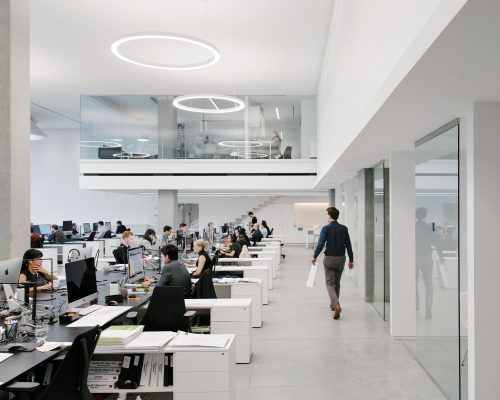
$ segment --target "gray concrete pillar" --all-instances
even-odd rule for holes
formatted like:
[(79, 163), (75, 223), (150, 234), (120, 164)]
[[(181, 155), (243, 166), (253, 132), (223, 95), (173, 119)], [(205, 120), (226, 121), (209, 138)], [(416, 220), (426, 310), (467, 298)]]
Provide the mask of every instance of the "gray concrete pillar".
[(329, 207), (335, 207), (336, 201), (336, 189), (329, 189), (328, 195), (329, 203)]
[[(183, 139), (184, 131), (178, 132), (177, 125), (177, 110), (172, 104), (174, 97), (172, 96), (157, 96), (158, 106), (158, 158), (162, 159), (185, 158), (185, 147), (184, 149), (185, 141)], [(178, 141), (178, 135), (180, 136)]]
[(28, 0), (2, 0), (0, 4), (0, 188), (0, 224), (3, 234), (0, 243), (0, 260), (16, 257), (21, 257), (26, 249), (30, 247), (30, 188), (29, 184), (30, 134), (30, 36), (29, 32), (30, 12)]
[(163, 228), (166, 224), (172, 226), (174, 232), (177, 230), (180, 222), (179, 220), (178, 199), (178, 194), (177, 190), (158, 190), (158, 232), (163, 232)]

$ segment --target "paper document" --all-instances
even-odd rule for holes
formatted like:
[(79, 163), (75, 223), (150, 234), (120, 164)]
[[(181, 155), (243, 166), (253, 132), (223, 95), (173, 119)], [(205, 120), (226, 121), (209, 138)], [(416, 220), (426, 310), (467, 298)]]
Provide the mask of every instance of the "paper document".
[(317, 273), (317, 264), (312, 264), (310, 268), (309, 274), (306, 282), (306, 286), (311, 288), (314, 287)]
[(4, 361), (13, 355), (12, 353), (0, 353), (0, 362)]
[(55, 350), (60, 348), (67, 347), (72, 345), (72, 342), (45, 342), (44, 344), (36, 348), (38, 351), (43, 352), (47, 352)]
[(205, 347), (224, 348), (230, 338), (226, 335), (213, 335), (191, 334), (187, 334), (183, 332), (179, 332), (179, 333), (169, 344), (169, 346), (176, 347)]
[(119, 316), (123, 314), (127, 311), (133, 307), (127, 306), (110, 306), (108, 307), (104, 307), (91, 313), (66, 326), (69, 327), (92, 327), (96, 325), (103, 325), (109, 322)]

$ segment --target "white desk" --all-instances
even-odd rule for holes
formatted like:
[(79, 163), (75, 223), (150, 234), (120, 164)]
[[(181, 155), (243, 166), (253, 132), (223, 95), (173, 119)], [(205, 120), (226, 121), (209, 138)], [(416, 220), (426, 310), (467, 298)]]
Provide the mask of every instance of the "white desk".
[(68, 255), (71, 250), (75, 249), (82, 253), (85, 244), (81, 243), (68, 242), (63, 244), (46, 244), (41, 250), (43, 254), (43, 249), (56, 248), (58, 256), (58, 261), (60, 260), (63, 265), (68, 262)]
[(252, 355), (251, 343), (251, 307), (252, 299), (243, 299), (235, 298), (227, 299), (223, 298), (221, 299), (186, 299), (185, 302), (187, 310), (210, 310), (210, 330), (211, 334), (235, 334), (236, 363), (249, 363)]
[(275, 274), (274, 269), (273, 258), (220, 258), (218, 261), (218, 265), (234, 264), (235, 262), (239, 266), (273, 266), (268, 270), (268, 274), (267, 285), (268, 289), (272, 290), (273, 286), (273, 278)]
[(269, 266), (251, 266), (237, 265), (235, 266), (215, 266), (215, 272), (239, 273), (243, 272), (243, 278), (255, 278), (262, 279), (262, 304), (269, 304), (268, 287)]
[(107, 238), (102, 240), (104, 240), (104, 255), (108, 257), (112, 257), (113, 255), (112, 251), (119, 246), (121, 242), (121, 238)]
[(257, 246), (251, 246), (248, 251), (252, 250), (257, 251), (271, 251), (275, 252), (278, 267), (279, 269), (279, 265), (281, 262), (281, 247), (280, 245), (275, 243), (276, 242), (272, 242), (267, 245), (259, 244), (258, 242)]
[(262, 327), (262, 321), (263, 310), (262, 299), (262, 280), (255, 278), (249, 278), (244, 280), (240, 279), (224, 280), (214, 279), (214, 286), (218, 298), (225, 298), (252, 299), (251, 307), (252, 321), (252, 327)]
[(268, 250), (265, 248), (256, 248), (254, 247), (249, 249), (249, 253), (254, 260), (256, 256), (258, 260), (265, 259), (271, 259), (273, 268), (272, 269), (272, 277), (275, 278), (277, 277), (277, 271), (279, 270), (279, 266), (278, 259), (276, 255), (276, 251), (272, 250)]
[[(133, 354), (149, 353), (166, 354), (173, 354), (173, 386), (140, 386), (136, 389), (101, 389), (91, 390), (92, 393), (118, 393), (122, 394), (129, 393), (133, 394), (148, 393), (173, 393), (173, 400), (235, 400), (235, 335), (220, 335), (229, 338), (225, 348), (189, 347), (172, 347), (168, 345), (157, 351), (146, 351)], [(92, 360), (104, 360), (108, 354), (116, 355), (126, 354), (126, 350), (108, 350), (96, 349)]]

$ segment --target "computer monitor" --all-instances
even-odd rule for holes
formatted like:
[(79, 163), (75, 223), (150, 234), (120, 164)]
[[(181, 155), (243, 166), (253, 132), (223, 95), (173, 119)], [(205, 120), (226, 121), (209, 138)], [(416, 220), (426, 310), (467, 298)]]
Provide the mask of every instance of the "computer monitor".
[(84, 304), (96, 301), (98, 297), (95, 262), (94, 258), (87, 258), (65, 264), (68, 298), (68, 308), (77, 307)]
[(111, 222), (105, 222), (105, 226), (110, 230), (112, 229)]
[(39, 225), (40, 229), (40, 234), (45, 235), (49, 235), (51, 230), (51, 225), (49, 224), (41, 224)]
[(83, 231), (85, 234), (89, 234), (91, 232), (90, 223), (83, 223)]
[(186, 240), (185, 249), (188, 250), (193, 251), (193, 245), (194, 241), (193, 240), (193, 236), (191, 235), (187, 235), (185, 239)]
[(40, 227), (39, 225), (32, 225), (33, 233), (40, 234), (41, 234)]
[(129, 282), (133, 283), (139, 279), (144, 277), (144, 264), (143, 249), (140, 245), (139, 247), (132, 248), (128, 250), (128, 274)]
[(98, 224), (97, 222), (93, 222), (92, 225), (92, 230), (93, 232), (97, 232), (98, 228)]
[(62, 228), (63, 232), (70, 232), (72, 231), (72, 227), (73, 223), (71, 220), (65, 220), (67, 221), (63, 221)]
[(229, 231), (229, 226), (227, 225), (223, 225), (222, 228), (222, 232), (223, 234), (227, 234)]
[(0, 261), (0, 301), (5, 301), (8, 299), (8, 295), (6, 294), (6, 290), (11, 292), (11, 296), (16, 290), (16, 284), (12, 284), (15, 282), (18, 282), (21, 269), (22, 265), (22, 258), (15, 258), (17, 259), (12, 259)]

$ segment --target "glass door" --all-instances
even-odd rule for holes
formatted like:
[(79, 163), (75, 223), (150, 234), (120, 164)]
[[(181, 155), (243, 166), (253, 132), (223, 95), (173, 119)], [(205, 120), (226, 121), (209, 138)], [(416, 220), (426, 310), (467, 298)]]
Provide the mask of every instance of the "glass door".
[(460, 285), (459, 242), (459, 121), (455, 121), (416, 143), (416, 166), (415, 170), (416, 194), (416, 257), (417, 327), (416, 350), (417, 359), (441, 389), (451, 400), (460, 399), (460, 352), (459, 291)]

